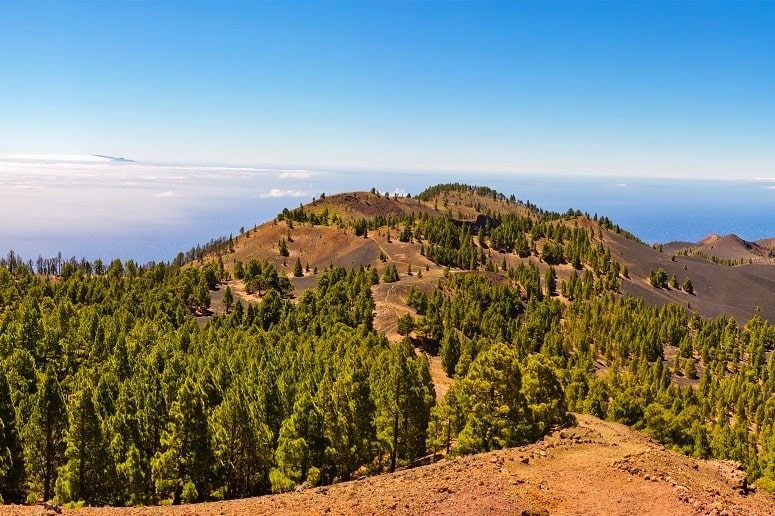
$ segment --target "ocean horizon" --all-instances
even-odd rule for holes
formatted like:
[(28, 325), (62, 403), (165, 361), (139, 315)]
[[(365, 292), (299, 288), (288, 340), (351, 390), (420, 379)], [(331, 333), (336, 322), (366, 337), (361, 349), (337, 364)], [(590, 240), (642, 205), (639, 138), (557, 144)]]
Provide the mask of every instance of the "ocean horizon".
[(571, 208), (606, 217), (648, 243), (676, 241), (695, 242), (711, 234), (735, 234), (749, 241), (775, 237), (775, 178), (741, 179), (686, 179), (443, 172), (369, 172), (203, 165), (141, 163), (104, 156), (0, 157), (0, 251), (4, 255), (13, 250), (26, 259), (55, 256), (112, 259), (133, 259), (140, 263), (172, 260), (176, 254), (215, 238), (238, 234), (240, 227), (248, 228), (271, 219), (284, 208), (294, 208), (324, 194), (375, 189), (382, 192), (414, 195), (437, 183), (460, 182), (488, 186), (544, 209), (563, 212)]

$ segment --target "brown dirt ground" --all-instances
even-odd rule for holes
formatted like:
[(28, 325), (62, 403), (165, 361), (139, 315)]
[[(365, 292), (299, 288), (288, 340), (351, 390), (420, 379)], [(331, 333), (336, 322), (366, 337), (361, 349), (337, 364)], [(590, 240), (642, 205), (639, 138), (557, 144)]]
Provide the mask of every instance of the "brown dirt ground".
[[(65, 515), (92, 516), (110, 515), (125, 516), (239, 515), (354, 514), (477, 514), (652, 515), (687, 514), (770, 515), (775, 511), (775, 497), (763, 492), (741, 494), (740, 486), (744, 476), (734, 463), (693, 459), (665, 449), (648, 438), (622, 425), (602, 421), (591, 416), (578, 415), (578, 426), (556, 432), (534, 445), (441, 461), (431, 465), (324, 487), (271, 496), (173, 507), (89, 508), (61, 511)], [(44, 507), (5, 506), (0, 511), (2, 515), (45, 515)]]
[(326, 209), (331, 217), (335, 215), (347, 222), (361, 218), (372, 218), (378, 215), (386, 217), (414, 213), (418, 215), (422, 213), (431, 213), (433, 209), (413, 198), (400, 197), (396, 198), (373, 194), (369, 192), (350, 192), (331, 195), (304, 206), (305, 211), (311, 213), (322, 214)]
[(290, 275), (297, 257), (301, 260), (303, 266), (309, 265), (311, 269), (315, 267), (321, 270), (332, 264), (347, 267), (363, 265), (379, 262), (379, 250), (373, 241), (355, 236), (351, 230), (344, 230), (332, 227), (296, 225), (290, 230), (292, 241), (288, 242), (289, 257), (280, 257), (278, 243), (280, 239), (287, 238), (289, 230), (285, 222), (276, 223), (268, 222), (252, 230), (247, 234), (239, 237), (235, 244), (235, 252), (223, 257), (224, 265), (230, 270), (233, 266), (234, 262), (238, 260), (244, 263), (253, 258), (267, 260), (273, 263), (280, 273)]
[(477, 216), (487, 211), (494, 213), (512, 213), (530, 217), (534, 216), (528, 209), (522, 206), (508, 203), (488, 197), (481, 196), (468, 192), (453, 192), (444, 193), (436, 196), (432, 199), (423, 203), (428, 207), (443, 213), (447, 210), (451, 212), (453, 217), (469, 220), (476, 219)]

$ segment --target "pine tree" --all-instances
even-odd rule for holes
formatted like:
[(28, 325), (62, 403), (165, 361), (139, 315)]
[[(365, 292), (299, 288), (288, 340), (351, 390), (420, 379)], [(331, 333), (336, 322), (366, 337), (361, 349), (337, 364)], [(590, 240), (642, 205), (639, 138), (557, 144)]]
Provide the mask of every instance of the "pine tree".
[(297, 257), (294, 267), (293, 273), (294, 277), (302, 277), (303, 275), (303, 271), (302, 264), (299, 257)]
[(53, 489), (56, 481), (57, 469), (64, 462), (65, 442), (64, 436), (67, 425), (67, 412), (61, 389), (54, 372), (53, 367), (49, 367), (42, 377), (31, 416), (24, 429), (25, 453), (25, 460), (30, 470), (32, 479), (41, 488), (43, 500), (50, 500), (54, 493)]
[(284, 257), (288, 257), (289, 255), (289, 251), (287, 246), (287, 242), (285, 238), (284, 238), (279, 241), (279, 252), (280, 256)]
[(389, 264), (385, 270), (383, 277), (383, 283), (390, 283), (394, 282), (399, 281), (399, 276), (395, 264)]
[(12, 337), (19, 347), (26, 350), (34, 357), (38, 358), (46, 355), (46, 350), (43, 344), (43, 330), (41, 314), (38, 305), (32, 297), (27, 297), (18, 308), (19, 314), (16, 319), (17, 323), (11, 328), (12, 332)]
[(377, 414), (377, 435), (384, 451), (388, 452), (389, 470), (394, 471), (400, 461), (411, 461), (425, 453), (427, 427), (433, 402), (433, 395), (423, 378), (430, 377), (427, 371), (427, 360), (421, 363), (407, 339), (383, 352), (377, 361), (385, 366), (373, 370), (374, 375), (371, 381)]
[[(172, 497), (173, 504), (178, 504), (182, 501), (202, 501), (210, 494), (210, 469), (212, 461), (212, 454), (208, 421), (204, 404), (204, 392), (191, 378), (186, 378), (178, 391), (177, 398), (170, 410), (170, 421), (161, 439), (162, 449), (154, 458), (152, 463), (157, 492), (163, 497)], [(195, 493), (194, 500), (187, 499)], [(184, 491), (190, 496), (184, 497)]]
[(454, 329), (447, 329), (444, 333), (440, 346), (440, 353), (442, 364), (448, 376), (452, 377), (454, 375), (457, 364), (460, 357), (460, 343)]
[(214, 411), (211, 420), (214, 454), (219, 467), (222, 472), (226, 496), (230, 498), (259, 495), (269, 491), (269, 467), (272, 461), (272, 434), (263, 419), (264, 415), (258, 402), (250, 397), (241, 382), (235, 382), (226, 394), (223, 401)]
[(683, 368), (683, 372), (686, 377), (690, 379), (697, 379), (697, 371), (696, 366), (692, 358), (686, 358), (684, 364)]
[(65, 455), (67, 462), (60, 470), (56, 486), (57, 498), (62, 503), (82, 500), (91, 505), (99, 505), (108, 503), (112, 500), (113, 488), (109, 481), (113, 476), (110, 470), (110, 459), (106, 442), (103, 437), (101, 423), (94, 406), (92, 389), (87, 380), (82, 380), (82, 386), (73, 396), (70, 402), (70, 424), (66, 439), (67, 445)]
[(376, 432), (374, 422), (374, 404), (371, 398), (368, 371), (360, 358), (356, 355), (345, 364), (328, 391), (327, 399), (324, 403), (327, 407), (323, 414), (324, 432), (328, 446), (327, 455), (333, 463), (336, 477), (348, 481), (353, 473), (372, 459), (375, 450)]
[(375, 285), (379, 284), (379, 276), (378, 272), (376, 268), (372, 266), (369, 270), (369, 280), (371, 285)]
[(467, 375), (461, 380), (460, 391), (460, 401), (463, 413), (467, 414), (465, 424), (458, 437), (457, 449), (464, 453), (492, 450), (528, 442), (534, 432), (531, 415), (525, 398), (521, 391), (522, 379), (515, 352), (503, 344), (495, 343), (486, 351), (479, 354), (473, 362)]
[(415, 325), (413, 319), (410, 314), (403, 314), (397, 321), (397, 328), (396, 330), (398, 334), (405, 337), (409, 335), (413, 330)]
[(223, 299), (224, 304), (226, 313), (230, 313), (234, 300), (233, 294), (231, 288), (227, 285), (224, 290)]
[(651, 271), (649, 280), (651, 285), (657, 288), (666, 288), (668, 285), (668, 280), (666, 271), (662, 268), (660, 268)]
[(17, 430), (16, 412), (12, 402), (9, 388), (5, 373), (0, 366), (0, 496), (5, 502), (20, 503), (24, 500), (24, 492), (25, 470), (23, 451), (20, 436)]
[[(162, 449), (162, 439), (168, 420), (168, 404), (166, 396), (173, 397), (175, 393), (173, 386), (168, 386), (162, 376), (153, 368), (148, 368), (142, 376), (138, 375), (135, 388), (137, 393), (138, 403), (142, 408), (138, 413), (138, 442), (133, 453), (131, 445), (127, 455), (126, 466), (123, 476), (129, 483), (133, 490), (133, 497), (136, 502), (142, 498), (153, 501), (157, 501), (153, 468), (153, 460)], [(238, 315), (236, 309), (233, 318)], [(241, 303), (237, 302), (237, 306), (242, 307)]]
[(323, 421), (319, 410), (309, 392), (303, 391), (293, 405), (293, 413), (282, 423), (275, 454), (277, 469), (269, 473), (273, 492), (280, 492), (288, 490), (294, 486), (305, 481), (311, 469), (322, 464), (325, 445), (323, 438)]
[(544, 281), (546, 293), (547, 296), (551, 296), (555, 294), (556, 290), (556, 282), (557, 276), (554, 267), (550, 266), (545, 275)]
[(556, 426), (564, 426), (572, 422), (572, 416), (568, 413), (565, 394), (551, 362), (544, 354), (534, 354), (529, 357), (524, 371), (522, 391), (525, 397), (535, 423), (537, 435), (544, 435)]
[(234, 276), (235, 278), (240, 280), (244, 279), (245, 272), (244, 267), (242, 262), (238, 260), (238, 261), (235, 262), (234, 267)]

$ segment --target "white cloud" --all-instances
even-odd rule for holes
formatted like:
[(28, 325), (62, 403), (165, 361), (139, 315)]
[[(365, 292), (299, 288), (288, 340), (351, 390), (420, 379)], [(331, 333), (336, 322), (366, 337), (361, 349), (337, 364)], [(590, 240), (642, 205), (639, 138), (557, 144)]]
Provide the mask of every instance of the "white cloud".
[(402, 196), (406, 196), (407, 192), (407, 191), (397, 187), (391, 192), (387, 191), (379, 192), (383, 195), (387, 195), (390, 196), (395, 195)]
[(180, 195), (175, 193), (175, 192), (171, 190), (166, 190), (168, 191), (160, 192), (156, 194), (155, 193), (155, 197), (162, 198), (168, 198), (177, 197)]
[(291, 179), (298, 180), (309, 179), (313, 176), (312, 172), (301, 170), (297, 171), (288, 171), (282, 172), (279, 176), (280, 179)]
[(93, 155), (61, 155), (39, 154), (4, 154), (0, 156), (0, 160), (24, 161), (31, 162), (52, 162), (56, 163), (71, 162), (79, 163), (94, 162), (109, 162), (113, 160), (110, 157)]
[[(309, 192), (326, 190), (317, 184), (328, 172), (289, 168), (236, 167), (178, 163), (153, 163), (80, 155), (0, 155), (0, 256), (7, 248), (14, 248), (26, 256), (47, 255), (61, 250), (78, 256), (131, 257), (138, 259), (163, 259), (192, 244), (231, 232), (234, 228), (249, 222), (261, 222), (275, 216), (278, 205), (293, 205), (312, 196)], [(111, 240), (104, 235), (114, 235), (118, 226), (135, 236)], [(257, 197), (267, 199), (256, 208)]]
[(266, 192), (260, 193), (259, 196), (261, 198), (272, 198), (295, 197), (303, 197), (308, 196), (308, 193), (303, 191), (285, 190), (274, 188)]
[[(137, 228), (151, 223), (155, 231), (161, 231), (158, 220), (179, 230), (192, 218), (228, 203), (238, 206), (251, 197), (273, 198), (278, 200), (309, 197), (310, 183), (323, 173), (298, 169), (278, 169), (154, 163), (115, 160), (92, 156), (68, 156), (0, 155), (0, 244), (9, 241), (11, 246), (20, 247), (17, 234), (38, 232), (54, 232), (70, 240), (118, 226)], [(218, 234), (226, 229), (213, 223), (212, 234)]]

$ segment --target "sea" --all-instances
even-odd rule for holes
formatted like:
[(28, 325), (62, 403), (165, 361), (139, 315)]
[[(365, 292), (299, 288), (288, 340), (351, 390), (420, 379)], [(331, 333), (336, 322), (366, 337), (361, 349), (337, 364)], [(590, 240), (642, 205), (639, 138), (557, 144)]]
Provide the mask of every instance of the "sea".
[(739, 179), (687, 179), (500, 173), (425, 172), (373, 170), (327, 170), (137, 162), (105, 156), (0, 156), (0, 254), (5, 255), (12, 250), (26, 259), (55, 256), (134, 260), (139, 263), (170, 261), (178, 254), (213, 238), (238, 234), (241, 228), (249, 228), (272, 218), (284, 208), (296, 207), (324, 194), (375, 188), (381, 192), (414, 195), (437, 183), (460, 182), (487, 186), (550, 210), (563, 212), (571, 208), (606, 217), (646, 242), (697, 241), (712, 233), (735, 234), (747, 240), (775, 237), (775, 178)]

